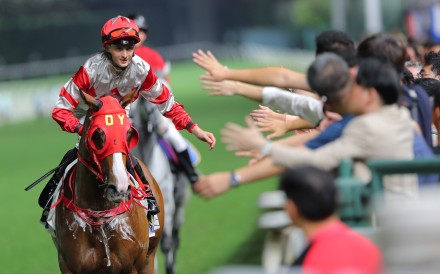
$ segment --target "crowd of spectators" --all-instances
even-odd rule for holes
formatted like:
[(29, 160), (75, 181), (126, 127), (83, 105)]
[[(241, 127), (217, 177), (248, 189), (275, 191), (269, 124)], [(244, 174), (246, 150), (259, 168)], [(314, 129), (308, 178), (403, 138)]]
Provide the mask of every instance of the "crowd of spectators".
[[(200, 50), (192, 54), (194, 63), (206, 71), (201, 78), (202, 88), (217, 96), (241, 96), (259, 103), (246, 119), (245, 127), (230, 121), (222, 131), (222, 142), (239, 156), (250, 157), (249, 165), (238, 167), (233, 171), (221, 171), (203, 175), (192, 188), (199, 196), (210, 199), (223, 194), (236, 187), (274, 176), (280, 176), (280, 189), (286, 193), (286, 209), (294, 224), (303, 228), (310, 244), (294, 264), (312, 273), (381, 273), (384, 268), (380, 249), (367, 239), (346, 226), (336, 217), (337, 197), (333, 176), (338, 176), (338, 168), (343, 160), (350, 159), (354, 162), (353, 174), (366, 185), (371, 181), (371, 175), (366, 165), (367, 160), (408, 160), (433, 157), (438, 153), (440, 141), (437, 133), (440, 125), (440, 53), (434, 45), (423, 46), (394, 33), (376, 33), (356, 42), (343, 32), (331, 30), (320, 33), (316, 38), (316, 58), (304, 73), (281, 67), (271, 67), (244, 69), (228, 68), (219, 62), (212, 52)], [(385, 196), (400, 198), (394, 201), (416, 199), (422, 188), (438, 183), (438, 175), (422, 176), (407, 174), (388, 176), (383, 182)]]

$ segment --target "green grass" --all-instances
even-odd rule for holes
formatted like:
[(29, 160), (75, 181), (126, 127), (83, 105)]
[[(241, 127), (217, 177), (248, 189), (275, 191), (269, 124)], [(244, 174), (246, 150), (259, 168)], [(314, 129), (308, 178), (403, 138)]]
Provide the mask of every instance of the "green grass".
[[(44, 183), (27, 192), (23, 191), (25, 187), (57, 164), (66, 151), (76, 143), (75, 136), (61, 131), (56, 123), (48, 118), (40, 118), (32, 121), (0, 127), (0, 167), (0, 200), (2, 206), (0, 212), (0, 260), (3, 273), (59, 273), (56, 252), (49, 235), (38, 222), (41, 211), (37, 204), (37, 199)], [(259, 183), (235, 189), (220, 197), (207, 201), (192, 195), (188, 202), (185, 221), (181, 234), (181, 245), (177, 260), (177, 269), (179, 274), (191, 274), (206, 273), (211, 269), (227, 264), (258, 264), (264, 233), (255, 227), (259, 212), (256, 206), (257, 197), (261, 192), (276, 188), (276, 178)], [(191, 64), (174, 64), (171, 78), (173, 89), (177, 101), (183, 104), (194, 120), (204, 129), (212, 132), (216, 135), (218, 143), (214, 151), (208, 151), (206, 144), (195, 140), (189, 133), (184, 133), (201, 152), (202, 158), (199, 170), (206, 174), (218, 171), (227, 171), (246, 164), (247, 159), (236, 158), (231, 152), (226, 151), (220, 140), (220, 130), (227, 121), (234, 121), (244, 125), (244, 117), (257, 106), (256, 103), (237, 97), (208, 97), (200, 90), (199, 77), (203, 71)], [(59, 83), (60, 87), (69, 76), (58, 77), (24, 81), (20, 83), (2, 83), (0, 87), (17, 85), (32, 86)], [(241, 67), (252, 67), (256, 64), (242, 63)], [(227, 63), (229, 67), (240, 67), (238, 63)], [(160, 265), (163, 273), (163, 259), (160, 254)]]

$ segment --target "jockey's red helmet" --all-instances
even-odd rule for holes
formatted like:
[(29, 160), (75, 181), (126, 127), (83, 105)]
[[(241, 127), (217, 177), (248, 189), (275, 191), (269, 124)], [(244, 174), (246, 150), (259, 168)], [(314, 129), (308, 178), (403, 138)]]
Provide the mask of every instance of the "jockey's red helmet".
[(134, 45), (140, 41), (139, 34), (139, 29), (137, 25), (133, 20), (123, 16), (119, 16), (112, 18), (107, 21), (102, 28), (101, 32), (102, 44), (104, 48), (108, 44), (130, 45)]

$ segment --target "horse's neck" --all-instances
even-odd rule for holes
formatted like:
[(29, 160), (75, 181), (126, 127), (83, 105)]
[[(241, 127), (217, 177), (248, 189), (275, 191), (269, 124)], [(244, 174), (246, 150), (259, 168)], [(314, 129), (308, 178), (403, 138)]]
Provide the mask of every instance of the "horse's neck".
[(92, 172), (85, 166), (82, 163), (78, 162), (75, 176), (74, 177), (74, 186), (75, 198), (77, 205), (81, 208), (85, 208), (95, 210), (103, 210), (111, 208), (114, 205), (104, 198), (104, 192), (105, 188), (103, 182), (98, 179), (96, 175)]

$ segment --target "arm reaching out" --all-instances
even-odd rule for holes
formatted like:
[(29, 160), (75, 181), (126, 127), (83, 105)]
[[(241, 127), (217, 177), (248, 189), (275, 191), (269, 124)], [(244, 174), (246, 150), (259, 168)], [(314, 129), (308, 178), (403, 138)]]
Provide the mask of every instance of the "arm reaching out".
[(274, 111), (268, 107), (266, 106), (259, 105), (259, 108), (251, 111), (250, 115), (255, 122), (260, 121), (266, 119), (270, 119), (286, 121), (286, 117), (285, 115)]
[(233, 80), (265, 86), (265, 85), (274, 86), (285, 88), (296, 88), (306, 90), (310, 90), (305, 74), (297, 72), (281, 67), (269, 67), (253, 69), (240, 69), (236, 70), (232, 69), (228, 69), (222, 65), (210, 51), (205, 52), (201, 50), (199, 50), (193, 54), (193, 62), (197, 65), (206, 70), (208, 74), (203, 75), (201, 79), (214, 81)]
[(282, 136), (289, 132), (300, 129), (309, 129), (315, 127), (309, 121), (296, 117), (297, 118), (292, 120), (286, 121), (270, 118), (262, 119), (254, 123), (260, 127), (260, 132), (272, 132), (272, 134), (268, 135), (266, 139), (271, 139)]
[(255, 125), (250, 117), (246, 117), (246, 121), (247, 127), (243, 127), (237, 124), (232, 123), (228, 123), (225, 128), (221, 130), (222, 137), (222, 141), (226, 146), (227, 150), (240, 151), (256, 149), (261, 149), (267, 141), (265, 137), (260, 133), (256, 125)]
[(207, 94), (210, 96), (231, 96), (238, 95), (258, 102), (262, 102), (262, 98), (263, 88), (259, 86), (249, 84), (237, 81), (224, 80), (219, 82), (210, 80), (203, 79), (201, 80), (202, 86), (202, 90), (212, 91)]

